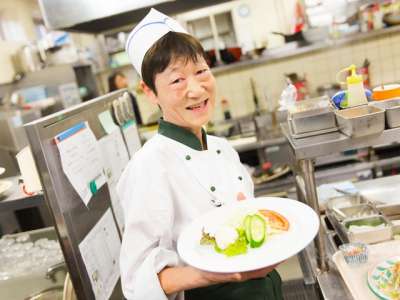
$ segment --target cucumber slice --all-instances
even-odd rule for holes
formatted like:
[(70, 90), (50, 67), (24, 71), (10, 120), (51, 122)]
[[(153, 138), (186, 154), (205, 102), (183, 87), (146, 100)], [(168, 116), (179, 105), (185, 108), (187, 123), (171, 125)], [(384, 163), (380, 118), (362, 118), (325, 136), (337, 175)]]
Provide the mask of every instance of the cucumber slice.
[(250, 222), (252, 217), (251, 215), (247, 215), (244, 220), (243, 223), (243, 227), (245, 232), (245, 236), (248, 244), (249, 243), (250, 243), (251, 238), (250, 229)]
[(255, 248), (260, 247), (263, 243), (265, 239), (266, 231), (266, 225), (265, 221), (261, 216), (257, 215), (252, 215), (250, 221), (250, 246), (251, 248)]

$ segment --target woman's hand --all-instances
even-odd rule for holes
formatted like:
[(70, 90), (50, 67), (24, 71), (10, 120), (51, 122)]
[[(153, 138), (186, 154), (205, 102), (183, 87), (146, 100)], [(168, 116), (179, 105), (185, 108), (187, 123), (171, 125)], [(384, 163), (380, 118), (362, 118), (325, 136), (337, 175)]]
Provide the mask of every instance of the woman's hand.
[(251, 279), (262, 278), (275, 269), (278, 265), (278, 264), (270, 266), (260, 269), (252, 271), (232, 273), (216, 273), (210, 272), (200, 271), (203, 277), (211, 284), (223, 283), (230, 282), (241, 282), (246, 281)]
[(220, 283), (235, 282), (240, 282), (264, 277), (276, 268), (277, 265), (271, 266), (253, 271), (234, 273), (216, 273), (203, 271), (190, 266), (180, 267), (167, 267), (157, 274), (162, 288), (167, 295), (190, 289), (202, 287)]

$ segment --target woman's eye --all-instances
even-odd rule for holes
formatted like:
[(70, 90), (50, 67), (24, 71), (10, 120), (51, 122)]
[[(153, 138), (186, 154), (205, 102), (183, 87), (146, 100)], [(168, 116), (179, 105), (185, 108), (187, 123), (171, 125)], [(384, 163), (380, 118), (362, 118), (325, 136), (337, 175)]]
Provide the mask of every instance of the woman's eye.
[(208, 69), (202, 69), (196, 72), (198, 73), (195, 74), (202, 74), (208, 71)]
[(182, 82), (184, 80), (182, 78), (178, 78), (174, 80), (170, 83), (173, 84), (177, 84)]

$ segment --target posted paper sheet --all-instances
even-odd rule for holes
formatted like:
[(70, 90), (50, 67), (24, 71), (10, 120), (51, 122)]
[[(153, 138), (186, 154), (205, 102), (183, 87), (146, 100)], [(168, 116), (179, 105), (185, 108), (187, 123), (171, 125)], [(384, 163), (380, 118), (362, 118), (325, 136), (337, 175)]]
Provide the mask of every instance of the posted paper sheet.
[(111, 200), (113, 208), (117, 221), (119, 227), (122, 233), (123, 229), (124, 220), (123, 217), (123, 211), (118, 197), (116, 191), (116, 186), (119, 179), (124, 169), (129, 161), (128, 153), (122, 137), (121, 130), (117, 127), (111, 133), (105, 136), (99, 140), (99, 144), (103, 158), (106, 176), (110, 193)]
[(127, 146), (130, 157), (132, 157), (136, 151), (140, 149), (141, 145), (140, 137), (138, 131), (136, 123), (134, 121), (130, 121), (123, 125), (123, 133)]
[(55, 139), (60, 155), (62, 167), (65, 174), (76, 191), (87, 206), (93, 195), (106, 181), (103, 171), (103, 160), (99, 149), (97, 140), (87, 122), (81, 122), (56, 136)]
[(115, 130), (119, 128), (118, 127), (114, 122), (112, 118), (111, 114), (109, 110), (108, 110), (99, 114), (98, 117), (103, 128), (106, 132), (108, 134), (109, 134)]
[(89, 277), (96, 300), (105, 300), (109, 299), (120, 276), (119, 265), (119, 255), (121, 244), (111, 211), (109, 208), (97, 223), (78, 246)]

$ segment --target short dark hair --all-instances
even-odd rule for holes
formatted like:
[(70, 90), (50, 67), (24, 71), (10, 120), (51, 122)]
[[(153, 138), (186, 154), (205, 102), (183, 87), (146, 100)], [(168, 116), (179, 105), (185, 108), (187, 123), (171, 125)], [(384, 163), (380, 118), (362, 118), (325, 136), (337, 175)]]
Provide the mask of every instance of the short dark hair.
[(191, 35), (183, 33), (170, 31), (157, 41), (146, 53), (143, 60), (141, 68), (142, 78), (145, 84), (153, 90), (153, 92), (157, 93), (154, 81), (156, 75), (163, 72), (174, 59), (181, 58), (185, 59), (185, 62), (189, 61), (197, 62), (199, 56), (206, 58), (205, 52), (199, 41)]

